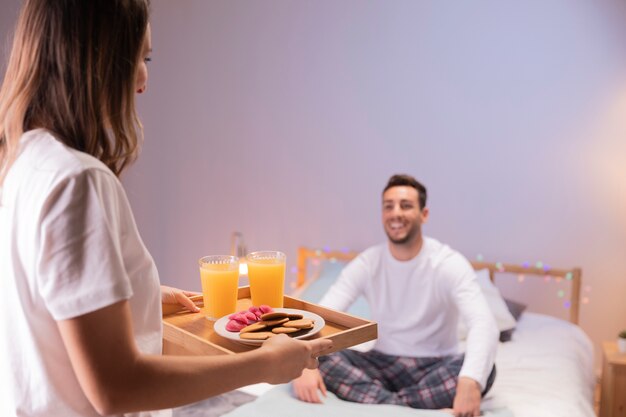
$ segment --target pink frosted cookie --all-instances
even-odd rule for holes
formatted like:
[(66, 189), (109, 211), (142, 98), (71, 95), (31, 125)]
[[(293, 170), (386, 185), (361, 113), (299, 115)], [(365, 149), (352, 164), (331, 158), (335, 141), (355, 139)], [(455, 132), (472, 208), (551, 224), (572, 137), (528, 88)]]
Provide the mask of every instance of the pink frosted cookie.
[(241, 312), (234, 313), (228, 316), (229, 320), (225, 327), (229, 331), (234, 332), (238, 332), (242, 329), (249, 325), (259, 322), (261, 320), (261, 316), (268, 313), (273, 312), (272, 308), (266, 305), (261, 305), (260, 307), (252, 306), (247, 310), (239, 311)]
[(225, 327), (227, 331), (234, 332), (239, 332), (239, 331), (247, 326), (247, 324), (243, 324), (235, 320), (230, 320), (226, 325)]

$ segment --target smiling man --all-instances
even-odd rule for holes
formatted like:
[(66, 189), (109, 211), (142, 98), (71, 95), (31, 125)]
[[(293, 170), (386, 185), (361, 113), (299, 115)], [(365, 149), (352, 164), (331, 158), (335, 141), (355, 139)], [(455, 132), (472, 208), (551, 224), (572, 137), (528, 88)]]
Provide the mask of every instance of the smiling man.
[[(388, 240), (363, 252), (345, 267), (338, 279), (321, 301), (323, 306), (345, 311), (361, 294), (368, 300), (373, 320), (378, 322), (379, 335), (373, 350), (366, 352), (347, 350), (321, 358), (319, 370), (307, 370), (293, 383), (296, 396), (303, 401), (320, 403), (320, 391), (324, 396), (327, 388), (341, 399), (362, 403), (403, 405), (415, 408), (447, 409), (456, 416), (479, 416), (481, 399), (491, 387), (495, 377), (494, 359), (498, 338), (497, 326), (478, 285), (473, 268), (463, 256), (446, 245), (422, 235), (422, 226), (428, 220), (427, 189), (410, 175), (394, 175), (389, 180), (382, 194), (382, 221)], [(469, 329), (465, 354), (459, 354), (457, 335), (458, 320), (463, 320)]]

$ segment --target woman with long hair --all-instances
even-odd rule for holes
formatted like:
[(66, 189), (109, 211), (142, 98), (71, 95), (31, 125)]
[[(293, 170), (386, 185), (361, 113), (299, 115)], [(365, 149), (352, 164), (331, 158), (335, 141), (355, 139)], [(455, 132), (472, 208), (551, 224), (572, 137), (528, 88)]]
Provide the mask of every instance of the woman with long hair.
[(135, 110), (135, 94), (145, 91), (151, 48), (148, 0), (25, 0), (20, 16), (0, 96), (0, 383), (0, 416), (86, 416), (160, 410), (146, 415), (167, 415), (169, 408), (196, 401), (243, 386), (259, 382), (282, 383), (299, 376), (305, 367), (316, 367), (316, 357), (331, 346), (330, 340), (298, 341), (282, 335), (269, 339), (260, 349), (236, 355), (177, 357), (161, 356), (161, 302), (179, 302), (194, 310), (186, 292), (160, 286), (156, 268), (140, 237), (118, 176), (137, 156), (142, 129)]

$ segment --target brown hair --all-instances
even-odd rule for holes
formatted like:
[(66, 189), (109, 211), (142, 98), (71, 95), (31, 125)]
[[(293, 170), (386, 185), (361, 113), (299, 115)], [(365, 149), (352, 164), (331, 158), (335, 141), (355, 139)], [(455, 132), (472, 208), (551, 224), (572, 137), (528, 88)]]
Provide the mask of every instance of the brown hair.
[(135, 78), (148, 23), (150, 0), (26, 0), (17, 23), (12, 49), (0, 93), (0, 185), (17, 155), (19, 139), (25, 131), (44, 127), (66, 145), (100, 159), (117, 175), (138, 156), (141, 126), (135, 110)]
[(420, 210), (424, 209), (426, 205), (427, 197), (427, 191), (425, 186), (418, 181), (413, 177), (409, 175), (403, 174), (397, 174), (389, 178), (388, 182), (383, 191), (383, 194), (389, 189), (393, 187), (400, 186), (409, 186), (416, 189), (418, 192), (418, 199)]

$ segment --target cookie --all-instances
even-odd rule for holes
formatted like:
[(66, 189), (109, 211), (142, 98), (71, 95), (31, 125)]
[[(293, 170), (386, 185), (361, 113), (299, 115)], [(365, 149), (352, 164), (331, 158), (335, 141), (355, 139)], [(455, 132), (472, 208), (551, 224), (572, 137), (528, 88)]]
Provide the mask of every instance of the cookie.
[(295, 329), (298, 331), (291, 333), (289, 333), (288, 336), (296, 338), (307, 334), (311, 332), (313, 328), (308, 328), (310, 329)]
[(286, 334), (298, 332), (301, 329), (290, 327), (276, 327), (271, 330), (271, 332), (277, 334)]
[(265, 324), (267, 327), (271, 327), (275, 326), (280, 325), (289, 321), (289, 318), (285, 317), (285, 318), (273, 320), (264, 320), (259, 323)]
[(260, 307), (252, 306), (247, 310), (250, 312), (255, 316), (255, 320), (253, 321), (259, 321), (262, 314), (265, 314), (258, 308)]
[(275, 335), (271, 332), (263, 331), (259, 331), (257, 332), (252, 332), (240, 333), (240, 337), (241, 339), (252, 340), (265, 340)]
[(239, 332), (239, 331), (247, 326), (247, 324), (243, 324), (235, 320), (228, 320), (230, 321), (226, 324), (225, 329), (231, 332)]
[(314, 321), (310, 319), (301, 319), (299, 320), (295, 320), (286, 322), (283, 326), (288, 328), (305, 329), (309, 329), (313, 327), (314, 323)]
[(260, 330), (264, 329), (268, 326), (260, 322), (258, 322), (249, 325), (241, 329), (240, 332), (241, 334), (251, 332), (256, 332)]
[(291, 320), (296, 320), (304, 318), (302, 314), (293, 313), (289, 313), (287, 316), (288, 319)]
[(288, 318), (288, 314), (283, 312), (269, 312), (271, 313), (266, 313), (260, 316), (263, 321), (275, 320), (277, 319)]
[(229, 317), (230, 320), (232, 320), (236, 321), (245, 325), (250, 324), (250, 323), (244, 313), (236, 313), (235, 314), (231, 314)]
[(273, 312), (273, 308), (267, 305), (261, 305), (260, 304), (259, 309), (263, 314)]

